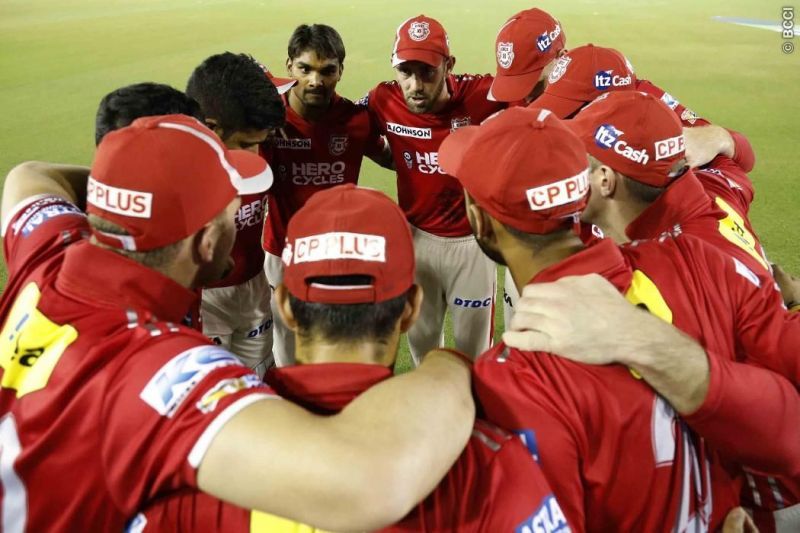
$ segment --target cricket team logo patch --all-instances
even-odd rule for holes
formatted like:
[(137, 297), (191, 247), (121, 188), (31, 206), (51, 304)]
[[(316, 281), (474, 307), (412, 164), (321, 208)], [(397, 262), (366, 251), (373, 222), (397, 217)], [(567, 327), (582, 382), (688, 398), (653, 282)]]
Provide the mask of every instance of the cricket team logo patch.
[(548, 83), (552, 84), (556, 82), (562, 78), (566, 71), (572, 59), (568, 56), (563, 56), (559, 58), (551, 72), (548, 77)]
[(430, 35), (429, 22), (412, 22), (409, 27), (408, 34), (411, 39), (415, 41), (424, 41)]
[(334, 156), (338, 156), (342, 154), (346, 151), (348, 144), (348, 135), (331, 135), (329, 143), (329, 150), (330, 154)]
[(498, 65), (503, 68), (506, 69), (510, 68), (513, 62), (515, 56), (513, 50), (514, 42), (498, 42), (496, 52)]
[(451, 119), (451, 130), (450, 128), (451, 133), (457, 129), (463, 127), (471, 125), (471, 117), (467, 116), (468, 117), (456, 117)]

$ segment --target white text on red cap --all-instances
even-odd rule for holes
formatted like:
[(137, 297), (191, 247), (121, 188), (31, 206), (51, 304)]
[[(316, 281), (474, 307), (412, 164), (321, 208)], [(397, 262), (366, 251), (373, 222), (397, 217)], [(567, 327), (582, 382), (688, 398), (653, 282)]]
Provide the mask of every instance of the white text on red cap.
[[(344, 232), (330, 232), (322, 234), (309, 236), (296, 239), (293, 254), (294, 264), (332, 260), (347, 259), (376, 262), (386, 262), (386, 241), (383, 236), (367, 234)], [(291, 264), (292, 256), (284, 258)]]
[(110, 186), (99, 182), (90, 176), (87, 183), (87, 203), (105, 211), (125, 216), (150, 219), (151, 215), (153, 194), (149, 192), (138, 191)]
[(528, 200), (531, 210), (538, 211), (556, 207), (577, 201), (586, 195), (589, 189), (588, 180), (588, 168), (578, 174), (554, 183), (529, 189), (526, 191)]
[(656, 160), (666, 159), (682, 152), (685, 150), (685, 143), (684, 134), (677, 135), (678, 136), (658, 141), (655, 144), (655, 148)]

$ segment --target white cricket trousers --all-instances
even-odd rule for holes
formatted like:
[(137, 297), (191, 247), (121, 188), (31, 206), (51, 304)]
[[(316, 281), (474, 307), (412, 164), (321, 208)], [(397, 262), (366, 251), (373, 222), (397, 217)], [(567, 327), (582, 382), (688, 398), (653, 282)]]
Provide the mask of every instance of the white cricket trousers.
[(203, 333), (213, 341), (234, 353), (247, 366), (253, 369), (262, 377), (267, 368), (273, 365), (272, 348), (273, 322), (270, 310), (270, 291), (264, 273), (261, 272), (247, 281), (236, 286), (202, 289), (201, 311), (203, 326)]
[[(289, 329), (283, 322), (278, 312), (277, 303), (274, 297), (270, 300), (271, 313), (273, 320), (273, 353), (276, 366), (281, 367), (295, 365), (295, 351), (294, 332)], [(271, 291), (283, 281), (284, 269), (284, 265), (280, 257), (267, 252), (265, 255), (265, 269), (266, 275)]]
[(445, 313), (449, 308), (453, 324), (455, 348), (473, 358), (487, 350), (492, 343), (496, 284), (496, 266), (480, 249), (472, 235), (452, 238), (436, 236), (412, 226), (416, 261), (416, 283), (422, 287), (424, 294), (420, 317), (408, 334), (409, 347), (415, 365), (419, 365), (426, 352), (443, 345), (443, 329)]

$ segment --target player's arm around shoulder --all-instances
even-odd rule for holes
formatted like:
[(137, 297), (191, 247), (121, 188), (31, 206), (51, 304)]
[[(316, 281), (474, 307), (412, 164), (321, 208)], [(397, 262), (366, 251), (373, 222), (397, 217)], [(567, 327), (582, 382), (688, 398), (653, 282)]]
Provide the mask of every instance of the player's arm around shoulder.
[(4, 183), (2, 201), (2, 220), (6, 220), (15, 208), (27, 199), (42, 195), (49, 195), (61, 197), (81, 207), (85, 206), (86, 186), (90, 168), (81, 166), (30, 161), (19, 164), (10, 171)]
[(389, 380), (365, 392), (338, 414), (330, 417), (318, 417), (284, 400), (269, 400), (254, 402), (228, 421), (213, 439), (199, 465), (198, 484), (201, 490), (241, 506), (280, 515), (329, 530), (371, 530), (399, 520), (434, 488), (460, 454), (469, 436), (474, 416), (467, 365), (452, 353), (434, 351), (417, 370)]

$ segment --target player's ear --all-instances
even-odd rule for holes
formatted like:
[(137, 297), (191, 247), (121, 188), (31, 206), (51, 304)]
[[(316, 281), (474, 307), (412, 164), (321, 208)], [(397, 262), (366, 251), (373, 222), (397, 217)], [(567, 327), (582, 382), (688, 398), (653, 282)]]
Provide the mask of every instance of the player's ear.
[(292, 58), (287, 58), (286, 63), (287, 74), (291, 77), (292, 71)]
[(445, 74), (450, 74), (452, 71), (455, 65), (456, 61), (456, 57), (454, 56), (450, 56), (446, 59), (445, 64)]
[(223, 137), (223, 131), (219, 124), (217, 120), (213, 118), (205, 118), (205, 125), (215, 133), (221, 140)]
[(288, 290), (285, 285), (282, 283), (276, 287), (274, 294), (276, 301), (279, 315), (283, 322), (291, 331), (296, 332), (298, 329), (298, 324), (293, 314), (290, 303)]
[(471, 219), (473, 232), (477, 240), (494, 239), (494, 232), (489, 217), (478, 205), (471, 201), (467, 206), (469, 213), (468, 218)]
[(408, 292), (407, 299), (400, 321), (400, 333), (406, 333), (413, 325), (417, 320), (419, 316), (424, 296), (423, 290), (421, 286), (415, 284), (410, 287)]
[(599, 180), (599, 189), (601, 196), (610, 198), (613, 197), (619, 184), (619, 180), (620, 176), (611, 168), (605, 165), (600, 165), (599, 170), (601, 173)]

